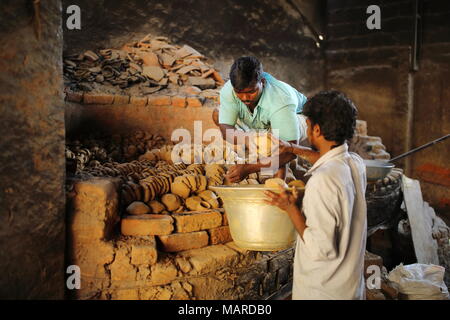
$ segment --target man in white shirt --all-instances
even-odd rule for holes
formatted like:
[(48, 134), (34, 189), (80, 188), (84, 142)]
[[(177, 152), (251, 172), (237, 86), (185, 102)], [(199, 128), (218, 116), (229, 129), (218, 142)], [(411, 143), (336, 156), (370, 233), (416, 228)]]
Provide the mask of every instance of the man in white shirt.
[(341, 93), (336, 91), (328, 91), (317, 94), (304, 105), (303, 113), (307, 118), (307, 135), (313, 150), (279, 140), (281, 152), (290, 152), (306, 158), (314, 164), (307, 173), (310, 177), (306, 185), (301, 210), (297, 205), (298, 192), (289, 192), (280, 188), (280, 194), (268, 191), (268, 204), (275, 205), (288, 212), (298, 233), (294, 262), (292, 299), (365, 299), (365, 286), (363, 272), (367, 227), (365, 192), (367, 183), (364, 163), (357, 154), (348, 152), (347, 140), (351, 139), (355, 128), (357, 111), (353, 103)]

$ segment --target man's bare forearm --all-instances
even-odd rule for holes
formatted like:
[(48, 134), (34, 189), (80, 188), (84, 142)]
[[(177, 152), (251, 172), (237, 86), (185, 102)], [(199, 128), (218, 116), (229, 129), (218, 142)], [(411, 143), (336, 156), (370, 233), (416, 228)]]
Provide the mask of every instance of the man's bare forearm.
[(320, 156), (319, 152), (315, 151), (310, 148), (301, 146), (295, 144), (291, 144), (291, 147), (289, 151), (313, 164), (320, 158)]
[(291, 161), (296, 158), (296, 155), (286, 152), (272, 157), (271, 157), (269, 162), (263, 162), (265, 163), (258, 162), (254, 164), (249, 164), (247, 165), (250, 173), (254, 173), (258, 172), (263, 168), (271, 167), (273, 161), (275, 161), (275, 157), (279, 157), (278, 161), (279, 165), (278, 168), (281, 168)]

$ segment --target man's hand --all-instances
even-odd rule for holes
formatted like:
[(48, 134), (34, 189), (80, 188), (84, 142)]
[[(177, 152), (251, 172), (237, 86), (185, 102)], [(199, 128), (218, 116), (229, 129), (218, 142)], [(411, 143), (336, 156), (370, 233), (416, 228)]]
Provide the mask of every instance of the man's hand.
[(298, 193), (296, 189), (294, 188), (292, 192), (289, 191), (285, 189), (280, 185), (278, 187), (280, 191), (280, 194), (275, 193), (271, 191), (265, 191), (265, 195), (267, 195), (269, 199), (270, 200), (264, 200), (265, 203), (276, 206), (285, 211), (288, 211), (293, 208), (296, 207), (296, 203), (298, 198)]
[(277, 145), (279, 146), (278, 149), (277, 148), (279, 154), (284, 153), (292, 153), (293, 151), (291, 147), (291, 143), (289, 142), (284, 141), (277, 138), (271, 134), (270, 133), (270, 138), (272, 142), (272, 145)]
[(245, 164), (236, 164), (238, 165), (231, 166), (227, 172), (226, 177), (231, 183), (237, 183), (241, 181), (247, 177), (250, 173), (247, 165)]

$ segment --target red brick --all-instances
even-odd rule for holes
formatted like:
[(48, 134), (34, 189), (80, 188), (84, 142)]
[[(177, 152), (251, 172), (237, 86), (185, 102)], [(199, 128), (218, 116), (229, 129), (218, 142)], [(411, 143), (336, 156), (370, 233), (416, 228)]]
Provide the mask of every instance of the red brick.
[(170, 96), (158, 95), (152, 95), (148, 97), (148, 102), (146, 103), (150, 106), (170, 106), (172, 102), (171, 103), (171, 98)]
[(206, 231), (197, 231), (199, 232), (185, 233), (174, 233), (174, 234), (158, 236), (161, 245), (160, 247), (161, 251), (168, 252), (175, 252), (199, 248), (207, 246), (209, 240), (208, 235)]
[(203, 98), (195, 97), (187, 97), (186, 102), (187, 100), (187, 106), (190, 107), (202, 107), (204, 100)]
[(68, 101), (80, 103), (83, 101), (83, 92), (66, 92), (66, 100)]
[(195, 212), (174, 214), (171, 216), (175, 219), (176, 231), (181, 233), (190, 232), (209, 229), (221, 226), (222, 222), (222, 217), (220, 212), (216, 211), (206, 211), (202, 212)]
[(130, 101), (130, 96), (126, 95), (117, 95), (117, 93), (114, 97), (114, 104), (128, 104)]
[(148, 98), (147, 97), (143, 97), (131, 96), (130, 99), (130, 104), (136, 105), (139, 106), (143, 106), (147, 105)]
[(176, 97), (172, 97), (172, 106), (176, 107), (180, 107), (182, 108), (186, 107), (186, 97), (178, 96), (174, 96)]
[(85, 93), (83, 97), (83, 103), (86, 104), (113, 104), (114, 99), (114, 95), (108, 94), (107, 94), (86, 93)]
[(121, 231), (123, 235), (134, 236), (161, 235), (166, 235), (171, 233), (174, 229), (173, 224), (173, 219), (169, 216), (165, 215), (149, 214), (137, 216), (130, 216), (124, 217), (121, 221)]
[(210, 245), (222, 244), (228, 242), (233, 241), (230, 231), (229, 226), (222, 226), (220, 227), (219, 227), (207, 230), (209, 235), (210, 241)]

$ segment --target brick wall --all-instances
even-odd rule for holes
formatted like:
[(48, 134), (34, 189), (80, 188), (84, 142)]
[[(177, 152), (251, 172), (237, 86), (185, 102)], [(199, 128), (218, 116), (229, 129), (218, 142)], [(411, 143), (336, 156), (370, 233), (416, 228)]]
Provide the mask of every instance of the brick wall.
[(124, 232), (124, 222), (130, 218), (124, 218), (120, 221), (118, 206), (117, 185), (113, 179), (98, 179), (75, 183), (73, 189), (69, 194), (68, 209), (68, 263), (79, 265), (81, 272), (81, 289), (72, 291), (71, 299), (139, 299), (146, 300), (195, 299), (266, 299), (284, 287), (289, 285), (292, 279), (292, 270), (293, 248), (278, 252), (267, 253), (244, 250), (238, 247), (231, 241), (225, 220), (218, 211), (169, 216), (165, 215), (145, 215), (145, 219), (136, 219), (126, 236), (119, 234), (119, 224)]
[[(413, 72), (411, 66), (414, 13), (413, 0), (378, 1), (360, 1), (354, 0), (340, 1), (328, 0), (327, 5), (327, 37), (326, 60), (327, 68), (326, 87), (345, 91), (358, 107), (361, 119), (366, 120), (372, 134), (382, 138), (388, 152), (395, 156), (449, 133), (448, 121), (450, 110), (445, 102), (448, 95), (450, 38), (449, 33), (450, 10), (448, 1), (419, 1), (420, 6), (422, 38), (418, 57), (419, 69)], [(449, 152), (448, 141), (398, 162), (397, 165), (406, 169), (406, 174), (421, 180), (422, 190), (427, 200), (442, 213), (450, 212), (447, 181), (448, 176), (438, 179), (435, 172), (445, 172), (450, 169), (448, 165)], [(366, 8), (373, 4), (379, 5), (381, 10), (381, 30), (367, 30), (366, 25), (367, 14)], [(437, 166), (431, 169), (430, 165)]]
[[(64, 27), (64, 52), (70, 54), (76, 54), (89, 49), (119, 48), (126, 42), (140, 39), (149, 33), (161, 36), (166, 36), (173, 42), (180, 45), (188, 44), (210, 58), (224, 79), (228, 78), (229, 69), (235, 58), (244, 55), (254, 55), (260, 58), (266, 70), (281, 80), (291, 84), (300, 91), (308, 95), (323, 88), (324, 68), (322, 52), (315, 46), (315, 40), (306, 36), (305, 24), (293, 4), (298, 1), (264, 0), (258, 2), (231, 0), (218, 1), (202, 0), (175, 0), (167, 1), (159, 0), (147, 1), (131, 0), (126, 2), (118, 0), (97, 1), (79, 0), (63, 0), (64, 7), (75, 4), (80, 6), (82, 17), (81, 30), (69, 30)], [(310, 11), (318, 10), (321, 1), (310, 1)]]
[(0, 299), (60, 299), (64, 297), (64, 231), (64, 174), (65, 170), (64, 153), (64, 114), (62, 88), (62, 48), (61, 1), (41, 1), (39, 6), (40, 14), (36, 15), (31, 2), (22, 0), (16, 1), (2, 1), (0, 13), (0, 99), (1, 110), (0, 146), (1, 154), (0, 164)]

